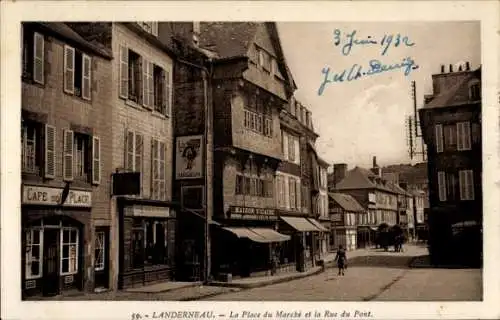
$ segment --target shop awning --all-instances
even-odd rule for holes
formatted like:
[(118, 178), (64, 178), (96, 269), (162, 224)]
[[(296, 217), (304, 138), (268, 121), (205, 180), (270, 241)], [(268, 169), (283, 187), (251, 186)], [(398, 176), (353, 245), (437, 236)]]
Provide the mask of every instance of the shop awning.
[(281, 216), (280, 218), (289, 225), (296, 230), (301, 232), (316, 231), (320, 231), (319, 229), (305, 218), (301, 217), (287, 217)]
[(281, 242), (290, 240), (292, 238), (288, 235), (285, 235), (278, 232), (272, 229), (266, 228), (251, 228), (251, 230), (268, 240), (268, 242)]
[(324, 227), (321, 223), (316, 220), (311, 218), (307, 218), (309, 222), (310, 222), (321, 231), (324, 232), (328, 232), (329, 230)]
[(223, 227), (223, 229), (233, 233), (239, 238), (247, 238), (255, 242), (263, 243), (280, 242), (290, 240), (290, 236), (284, 235), (277, 232), (271, 229), (267, 228), (258, 228), (236, 227)]

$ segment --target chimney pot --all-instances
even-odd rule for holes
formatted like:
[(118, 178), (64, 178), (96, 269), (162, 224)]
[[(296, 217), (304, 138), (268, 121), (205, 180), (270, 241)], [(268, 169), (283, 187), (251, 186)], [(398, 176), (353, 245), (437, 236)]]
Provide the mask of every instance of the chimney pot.
[(453, 66), (451, 63), (449, 66), (449, 72), (452, 73), (453, 71)]
[(467, 61), (466, 64), (466, 70), (469, 71), (470, 69), (470, 62)]
[(445, 73), (445, 66), (443, 65), (441, 65), (441, 73)]
[(460, 65), (458, 71), (461, 72), (462, 70), (462, 65)]

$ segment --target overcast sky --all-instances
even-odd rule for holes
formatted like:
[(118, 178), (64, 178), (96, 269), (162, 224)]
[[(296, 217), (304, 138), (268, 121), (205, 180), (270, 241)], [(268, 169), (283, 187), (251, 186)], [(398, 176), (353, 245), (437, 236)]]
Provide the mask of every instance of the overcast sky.
[[(478, 22), (372, 23), (323, 23), (319, 22), (305, 23), (292, 23), (278, 23), (279, 32), (286, 59), (298, 87), (296, 94), (297, 98), (312, 111), (315, 130), (321, 135), (316, 144), (320, 156), (331, 163), (343, 162), (352, 167), (356, 165), (367, 167), (371, 166), (373, 156), (377, 156), (377, 162), (382, 165), (404, 163), (410, 162), (406, 140), (405, 116), (412, 114), (413, 104), (411, 98), (411, 81), (415, 79), (417, 88), (417, 107), (423, 104), (423, 95), (432, 92), (431, 74), (440, 73), (440, 64), (454, 64), (461, 61), (469, 61), (474, 69), (480, 66), (480, 26)], [(419, 67), (405, 77), (403, 68), (370, 76), (366, 76), (349, 82), (333, 83), (326, 86), (321, 96), (317, 94), (324, 77), (322, 70), (325, 66), (339, 73), (355, 64), (369, 66), (369, 60), (377, 59), (386, 64), (401, 63), (405, 57), (411, 57)], [(380, 45), (354, 45), (348, 55), (342, 55), (341, 50), (347, 34), (357, 29), (356, 39), (370, 39), (380, 42), (385, 35), (398, 34), (408, 37), (410, 46), (401, 44), (397, 47), (391, 46), (383, 56)], [(334, 29), (341, 30), (341, 43), (338, 47), (334, 45)]]

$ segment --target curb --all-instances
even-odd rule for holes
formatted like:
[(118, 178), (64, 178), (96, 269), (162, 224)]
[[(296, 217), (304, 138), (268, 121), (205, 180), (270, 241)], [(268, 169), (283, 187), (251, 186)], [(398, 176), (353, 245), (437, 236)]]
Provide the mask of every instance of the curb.
[(320, 268), (320, 269), (310, 273), (294, 275), (291, 275), (287, 277), (270, 280), (265, 282), (257, 283), (239, 284), (235, 283), (213, 282), (207, 285), (213, 286), (224, 287), (228, 287), (244, 289), (248, 289), (262, 287), (271, 285), (303, 278), (314, 275), (324, 272), (325, 268)]
[(185, 285), (172, 288), (169, 288), (157, 291), (138, 291), (122, 290), (123, 292), (135, 294), (139, 293), (140, 294), (148, 294), (163, 293), (178, 290), (188, 288), (195, 287), (203, 285), (203, 282), (191, 282), (193, 283), (188, 283)]
[(218, 292), (206, 294), (198, 296), (185, 297), (178, 300), (176, 301), (195, 301), (209, 298), (213, 297), (230, 293), (242, 291), (242, 289), (234, 288), (234, 289), (228, 292)]

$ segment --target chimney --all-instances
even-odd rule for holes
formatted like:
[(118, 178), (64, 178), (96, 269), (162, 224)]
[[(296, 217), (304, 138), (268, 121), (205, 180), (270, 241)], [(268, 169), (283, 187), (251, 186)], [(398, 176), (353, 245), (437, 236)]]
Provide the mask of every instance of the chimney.
[(344, 179), (346, 175), (347, 171), (347, 164), (343, 163), (338, 163), (340, 164), (334, 164), (333, 167), (333, 189), (335, 189), (338, 183)]
[(379, 167), (378, 166), (376, 162), (376, 156), (373, 156), (373, 163), (372, 167), (375, 168)]
[(441, 73), (445, 73), (445, 65), (441, 65)]
[(453, 71), (453, 66), (451, 63), (449, 66), (449, 72), (452, 73)]
[(462, 70), (462, 65), (459, 65), (459, 67), (458, 71), (461, 72)]
[(470, 71), (470, 62), (467, 61), (466, 64), (466, 71)]
[(398, 184), (400, 185), (400, 187), (405, 190), (408, 190), (408, 184), (406, 182), (402, 182)]

